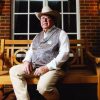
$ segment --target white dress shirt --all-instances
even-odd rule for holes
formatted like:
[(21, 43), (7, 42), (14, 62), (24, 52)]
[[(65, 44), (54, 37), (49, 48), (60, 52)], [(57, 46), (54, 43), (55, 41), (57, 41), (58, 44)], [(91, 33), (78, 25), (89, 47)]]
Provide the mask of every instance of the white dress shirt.
[[(60, 68), (65, 61), (67, 61), (67, 60), (69, 57), (69, 52), (70, 48), (69, 39), (67, 33), (65, 31), (61, 30), (59, 37), (60, 45), (59, 49), (59, 53), (56, 58), (55, 58), (46, 65), (49, 69), (50, 70)], [(32, 47), (32, 43), (29, 49), (26, 54), (25, 58), (24, 58), (23, 62), (26, 61), (31, 62), (32, 54), (33, 52)], [(44, 37), (45, 39), (48, 35), (48, 32), (44, 33)], [(55, 27), (54, 25), (52, 28), (47, 31), (51, 31), (53, 27)]]

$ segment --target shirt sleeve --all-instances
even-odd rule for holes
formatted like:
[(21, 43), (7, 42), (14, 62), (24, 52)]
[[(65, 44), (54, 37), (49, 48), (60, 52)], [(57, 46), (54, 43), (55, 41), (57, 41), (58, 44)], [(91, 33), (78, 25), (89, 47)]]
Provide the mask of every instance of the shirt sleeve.
[(32, 47), (35, 40), (38, 35), (39, 34), (37, 34), (32, 41), (32, 42), (27, 52), (26, 51), (25, 59), (24, 57), (23, 62), (28, 61), (28, 62), (32, 62), (33, 51), (33, 47)]
[(60, 34), (59, 39), (60, 43), (59, 52), (56, 58), (54, 58), (51, 62), (47, 64), (47, 66), (49, 69), (50, 70), (60, 68), (65, 61), (67, 61), (68, 57), (69, 59), (69, 54), (70, 48), (69, 39), (66, 32), (62, 30)]
[(24, 63), (26, 61), (31, 62), (32, 58), (31, 60), (33, 52), (32, 47), (32, 42), (27, 52), (26, 51), (26, 55), (24, 59), (23, 60)]

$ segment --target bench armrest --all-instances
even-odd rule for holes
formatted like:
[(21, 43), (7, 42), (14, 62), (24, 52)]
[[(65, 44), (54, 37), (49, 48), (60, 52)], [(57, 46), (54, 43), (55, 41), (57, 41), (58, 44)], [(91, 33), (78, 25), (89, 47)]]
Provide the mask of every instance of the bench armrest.
[(0, 52), (0, 59), (4, 58), (3, 57), (3, 53)]
[(89, 61), (90, 59), (93, 63), (98, 64), (100, 63), (100, 57), (97, 57), (93, 55), (90, 51), (88, 51), (86, 52), (89, 59)]
[(0, 71), (4, 70), (3, 69), (3, 53), (0, 52)]
[(100, 57), (96, 57), (96, 63), (99, 64), (100, 64)]

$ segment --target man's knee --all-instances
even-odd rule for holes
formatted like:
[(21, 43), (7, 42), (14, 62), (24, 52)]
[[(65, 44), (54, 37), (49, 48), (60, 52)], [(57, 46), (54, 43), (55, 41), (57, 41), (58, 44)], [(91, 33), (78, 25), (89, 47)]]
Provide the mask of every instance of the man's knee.
[(16, 65), (12, 67), (11, 67), (9, 71), (10, 76), (14, 75), (14, 76), (20, 73), (19, 66), (21, 65)]
[(38, 87), (37, 89), (42, 96), (45, 96), (43, 97), (47, 100), (59, 100), (59, 94), (58, 90), (54, 87), (49, 88), (51, 87), (48, 88), (44, 87)]
[(38, 90), (40, 94), (50, 93), (53, 89), (53, 87), (50, 88), (49, 86), (39, 85), (37, 85), (37, 90)]

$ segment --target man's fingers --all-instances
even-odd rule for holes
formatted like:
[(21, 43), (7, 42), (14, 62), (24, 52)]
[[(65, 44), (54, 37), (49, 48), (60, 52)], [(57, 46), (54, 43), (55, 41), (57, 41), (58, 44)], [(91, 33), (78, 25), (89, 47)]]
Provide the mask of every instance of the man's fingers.
[(40, 76), (41, 74), (41, 73), (39, 69), (40, 68), (37, 68), (34, 73), (35, 76)]
[(30, 74), (30, 70), (28, 66), (26, 66), (24, 67), (24, 71), (26, 74)]

